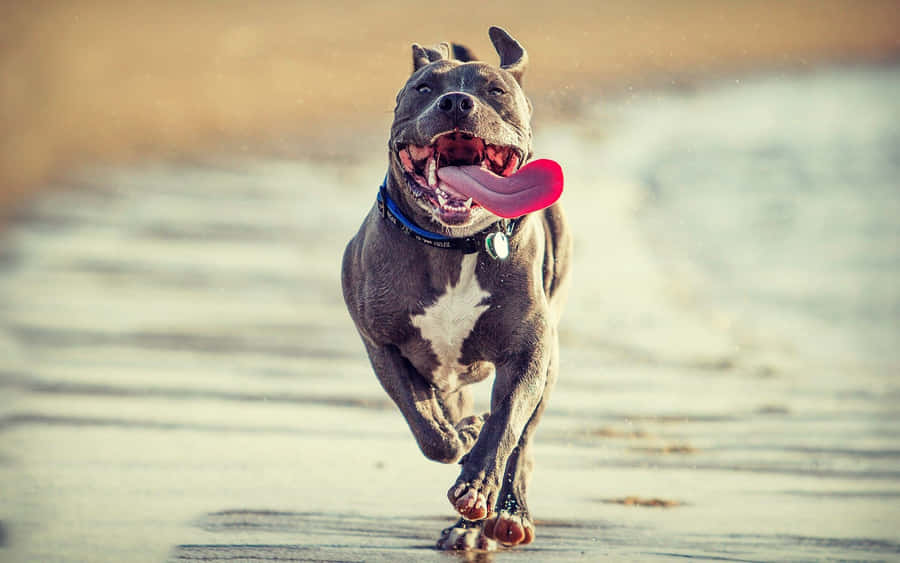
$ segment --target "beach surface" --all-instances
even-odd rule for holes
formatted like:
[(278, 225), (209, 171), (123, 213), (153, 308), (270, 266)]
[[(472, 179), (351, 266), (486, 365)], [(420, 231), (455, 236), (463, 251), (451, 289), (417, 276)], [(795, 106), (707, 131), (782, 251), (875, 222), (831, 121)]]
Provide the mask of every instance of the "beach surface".
[[(342, 301), (339, 275), (342, 249), (372, 205), (385, 168), (384, 143), (396, 76), (360, 102), (382, 108), (352, 139), (318, 127), (307, 134), (320, 145), (307, 151), (292, 132), (255, 146), (253, 134), (222, 120), (226, 140), (246, 134), (248, 150), (234, 152), (186, 134), (192, 122), (171, 117), (173, 136), (165, 143), (148, 124), (146, 153), (123, 132), (123, 154), (99, 144), (78, 170), (45, 165), (6, 225), (0, 245), (0, 561), (563, 561), (692, 559), (726, 561), (900, 561), (900, 215), (899, 65), (883, 50), (856, 51), (810, 31), (822, 46), (816, 65), (733, 54), (714, 73), (688, 79), (631, 64), (632, 84), (600, 96), (603, 70), (564, 96), (537, 72), (547, 40), (534, 21), (520, 37), (534, 53), (537, 112), (550, 105), (535, 132), (535, 156), (558, 159), (567, 175), (563, 200), (576, 239), (572, 291), (561, 328), (561, 376), (536, 436), (536, 466), (528, 500), (538, 525), (533, 545), (491, 554), (435, 551), (439, 531), (455, 520), (445, 494), (459, 468), (427, 461), (376, 379)], [(423, 29), (422, 39), (451, 32), (452, 19)], [(391, 46), (373, 46), (406, 56), (406, 36)], [(475, 387), (480, 407), (486, 407), (490, 384)], [(839, 52), (863, 58), (867, 64), (840, 62)]]

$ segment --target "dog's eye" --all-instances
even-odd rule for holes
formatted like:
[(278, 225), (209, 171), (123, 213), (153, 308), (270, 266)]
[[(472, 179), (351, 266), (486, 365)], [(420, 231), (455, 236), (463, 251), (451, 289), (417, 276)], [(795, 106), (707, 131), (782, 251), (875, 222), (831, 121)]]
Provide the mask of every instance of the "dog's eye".
[(496, 87), (492, 87), (489, 91), (490, 94), (495, 96), (499, 96), (505, 94), (505, 92), (502, 88)]
[(432, 89), (431, 88), (428, 84), (421, 84), (416, 87), (416, 90), (420, 93), (425, 94), (430, 93)]

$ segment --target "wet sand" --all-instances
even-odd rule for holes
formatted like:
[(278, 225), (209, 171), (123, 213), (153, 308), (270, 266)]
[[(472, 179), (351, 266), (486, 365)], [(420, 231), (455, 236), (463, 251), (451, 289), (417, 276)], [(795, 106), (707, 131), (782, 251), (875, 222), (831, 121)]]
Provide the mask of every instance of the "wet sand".
[[(568, 186), (564, 199), (576, 237), (576, 280), (562, 331), (562, 376), (537, 436), (537, 464), (529, 500), (537, 522), (537, 540), (525, 548), (484, 556), (450, 555), (432, 550), (440, 530), (454, 519), (444, 495), (458, 468), (426, 461), (372, 374), (340, 296), (339, 265), (343, 245), (370, 206), (385, 163), (378, 153), (345, 163), (267, 159), (199, 159), (95, 170), (37, 200), (12, 222), (0, 254), (0, 410), (0, 519), (5, 538), (0, 557), (12, 561), (261, 561), (645, 560), (683, 558), (738, 561), (896, 560), (899, 556), (900, 445), (897, 378), (866, 367), (861, 350), (840, 366), (817, 363), (802, 355), (805, 333), (778, 335), (702, 306), (702, 287), (668, 269), (645, 225), (647, 203), (622, 170), (598, 166), (598, 154), (628, 153), (640, 128), (612, 117), (639, 102), (626, 98), (576, 122), (544, 127), (538, 133), (538, 153), (565, 158)], [(667, 93), (653, 93), (648, 100), (659, 109), (674, 103)], [(478, 386), (483, 406), (488, 386)]]

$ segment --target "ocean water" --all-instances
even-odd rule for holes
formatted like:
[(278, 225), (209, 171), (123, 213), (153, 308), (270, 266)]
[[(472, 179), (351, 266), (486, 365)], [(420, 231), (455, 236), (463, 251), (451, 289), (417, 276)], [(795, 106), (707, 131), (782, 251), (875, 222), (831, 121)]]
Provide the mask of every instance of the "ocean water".
[[(592, 138), (590, 151), (577, 151), (581, 159), (589, 158), (598, 190), (612, 182), (621, 189), (634, 190), (636, 223), (673, 284), (688, 288), (693, 305), (720, 317), (727, 327), (740, 331), (783, 364), (848, 376), (863, 373), (888, 377), (900, 374), (900, 100), (900, 69), (893, 67), (819, 69), (792, 75), (772, 74), (722, 81), (701, 89), (643, 93), (593, 106), (578, 136)], [(596, 220), (603, 221), (603, 211), (596, 211)]]

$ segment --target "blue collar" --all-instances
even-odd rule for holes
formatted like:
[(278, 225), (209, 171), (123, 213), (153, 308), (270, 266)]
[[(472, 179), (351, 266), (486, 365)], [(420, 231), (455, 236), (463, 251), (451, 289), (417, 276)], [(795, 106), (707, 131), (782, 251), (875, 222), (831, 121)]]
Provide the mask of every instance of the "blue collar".
[(453, 237), (429, 231), (418, 226), (401, 211), (387, 193), (386, 185), (387, 181), (387, 175), (379, 188), (377, 196), (377, 203), (380, 214), (407, 235), (424, 244), (440, 248), (461, 250), (467, 254), (475, 253), (487, 249), (493, 257), (493, 253), (488, 243), (492, 234), (497, 233), (511, 236), (520, 222), (521, 218), (509, 220), (503, 219), (484, 230), (469, 237)]
[(418, 226), (402, 213), (388, 194), (386, 188), (386, 181), (381, 184), (377, 198), (380, 206), (385, 207), (387, 212), (397, 220), (403, 228), (408, 230), (418, 236), (423, 237), (433, 242), (441, 242), (450, 240), (451, 237), (426, 230)]

